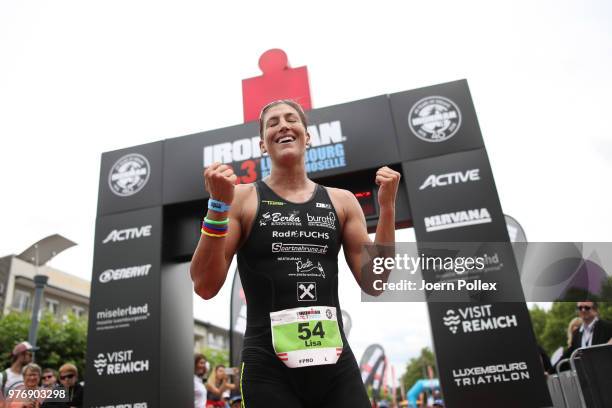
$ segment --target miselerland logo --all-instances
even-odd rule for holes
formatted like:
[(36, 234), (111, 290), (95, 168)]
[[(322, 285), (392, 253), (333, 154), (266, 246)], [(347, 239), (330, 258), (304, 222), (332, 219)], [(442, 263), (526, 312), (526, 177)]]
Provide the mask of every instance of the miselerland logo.
[(114, 405), (110, 405), (96, 406), (92, 408), (148, 408), (147, 403), (148, 402), (138, 402), (134, 403), (119, 403)]
[(493, 304), (469, 307), (453, 310), (455, 309), (448, 309), (443, 317), (443, 323), (449, 330), (452, 334), (461, 333), (469, 333), (498, 330), (507, 328), (518, 327), (518, 324), (516, 315), (494, 315), (492, 311)]
[(145, 372), (149, 371), (149, 359), (136, 360), (134, 357), (134, 350), (129, 349), (104, 353), (99, 353), (94, 361), (94, 367), (99, 376), (107, 376), (125, 374), (129, 374)]
[(150, 237), (151, 233), (152, 225), (145, 225), (145, 226), (129, 228), (125, 229), (116, 229), (112, 230), (102, 242), (104, 244), (111, 242), (117, 242), (145, 237)]
[(492, 219), (486, 207), (479, 209), (475, 209), (465, 210), (442, 214), (425, 217), (424, 220), (425, 228), (427, 232), (470, 226), (492, 222)]
[(449, 139), (455, 135), (461, 126), (461, 113), (457, 105), (448, 98), (440, 96), (431, 96), (422, 99), (415, 103), (411, 109), (408, 116), (408, 123), (411, 131), (420, 139), (427, 142), (443, 142)]
[(316, 301), (317, 299), (316, 286), (316, 282), (297, 282), (297, 301)]
[(433, 188), (447, 186), (449, 185), (466, 183), (472, 181), (480, 181), (479, 169), (471, 169), (464, 172), (461, 171), (437, 175), (433, 174), (429, 175), (423, 183), (419, 188), (419, 190), (423, 190), (427, 188)]
[(108, 177), (108, 181), (110, 189), (116, 196), (125, 197), (131, 196), (141, 191), (149, 180), (151, 169), (149, 162), (145, 156), (137, 153), (132, 153), (122, 157), (115, 162), (110, 171)]
[(107, 283), (113, 281), (128, 279), (147, 276), (151, 268), (152, 264), (148, 264), (144, 265), (134, 266), (115, 269), (110, 269), (106, 270), (100, 274), (99, 279), (100, 283)]

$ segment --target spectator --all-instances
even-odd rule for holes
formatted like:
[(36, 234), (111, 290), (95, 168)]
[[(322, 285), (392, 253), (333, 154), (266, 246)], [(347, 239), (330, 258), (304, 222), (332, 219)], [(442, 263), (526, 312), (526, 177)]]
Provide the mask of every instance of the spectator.
[(583, 323), (581, 318), (579, 317), (574, 317), (569, 323), (567, 331), (567, 348), (571, 348), (572, 339), (575, 332), (581, 327), (582, 323)]
[(22, 373), (23, 367), (32, 362), (32, 351), (38, 348), (33, 348), (31, 344), (25, 341), (15, 346), (11, 354), (11, 366), (5, 370), (0, 375), (0, 380), (2, 395), (7, 395), (7, 391), (18, 384), (23, 383), (23, 377)]
[(217, 365), (206, 383), (207, 395), (207, 399), (206, 408), (215, 407), (223, 408), (226, 406), (223, 400), (223, 393), (228, 390), (231, 391), (236, 389), (236, 385), (231, 383), (231, 378), (234, 374), (226, 375), (225, 365)]
[(194, 359), (194, 408), (205, 408), (207, 397), (207, 391), (205, 385), (204, 387), (203, 379), (206, 375), (207, 371), (207, 364), (206, 357), (202, 354), (195, 354)]
[(612, 323), (599, 319), (598, 306), (597, 302), (593, 301), (582, 301), (577, 303), (576, 309), (579, 316), (582, 320), (582, 324), (579, 329), (573, 333), (572, 340), (570, 345), (563, 355), (561, 359), (569, 358), (576, 349), (584, 347), (589, 347), (593, 345), (608, 343), (612, 337)]
[(56, 371), (50, 368), (47, 368), (43, 370), (42, 375), (42, 387), (46, 389), (53, 389), (57, 384), (57, 378), (58, 376)]
[(444, 403), (442, 399), (436, 399), (433, 404), (433, 408), (444, 408)]
[[(23, 382), (15, 385), (10, 389), (16, 392), (21, 391), (34, 391), (40, 389), (39, 385), (40, 383), (42, 374), (41, 369), (37, 364), (29, 363), (24, 366), (22, 372)], [(19, 395), (17, 394), (10, 397), (7, 393), (6, 406), (8, 408), (40, 408), (43, 400), (34, 397), (28, 398), (24, 398), (23, 394)]]
[(82, 408), (83, 404), (83, 395), (84, 389), (82, 385), (78, 383), (78, 371), (75, 365), (67, 363), (60, 367), (59, 372), (59, 376), (60, 382), (67, 392), (68, 401), (67, 406), (71, 408), (75, 407)]
[(230, 408), (241, 408), (241, 405), (242, 399), (240, 395), (236, 395), (238, 396), (235, 396), (230, 399)]

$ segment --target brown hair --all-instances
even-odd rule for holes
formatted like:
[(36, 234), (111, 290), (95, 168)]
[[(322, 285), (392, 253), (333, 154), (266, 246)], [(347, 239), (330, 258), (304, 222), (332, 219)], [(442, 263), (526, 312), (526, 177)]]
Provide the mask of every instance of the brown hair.
[(199, 353), (198, 353), (194, 355), (194, 369), (196, 368), (199, 362), (199, 361), (204, 360), (206, 363), (207, 359), (203, 354)]
[(260, 138), (263, 138), (264, 124), (263, 119), (267, 111), (271, 108), (278, 105), (283, 104), (287, 105), (291, 107), (296, 110), (303, 125), (306, 130), (308, 128), (307, 119), (303, 109), (296, 101), (289, 99), (283, 99), (281, 100), (277, 100), (269, 103), (263, 107), (260, 113), (259, 120), (259, 128)]

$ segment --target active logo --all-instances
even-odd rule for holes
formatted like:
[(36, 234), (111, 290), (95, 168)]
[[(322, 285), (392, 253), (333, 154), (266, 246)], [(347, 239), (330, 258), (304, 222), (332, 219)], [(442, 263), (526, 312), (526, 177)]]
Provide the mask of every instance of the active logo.
[(115, 195), (122, 197), (126, 197), (134, 195), (143, 189), (149, 179), (151, 170), (149, 162), (145, 156), (136, 153), (132, 153), (122, 157), (115, 162), (110, 171), (108, 177), (108, 181), (110, 189)]
[(523, 361), (506, 363), (494, 364), (487, 366), (480, 366), (456, 369), (452, 369), (452, 373), (456, 387), (476, 386), (474, 385), (514, 382), (518, 381), (529, 380), (530, 376), (527, 363)]
[(283, 253), (288, 252), (290, 253), (297, 252), (313, 253), (320, 254), (326, 254), (328, 247), (327, 245), (303, 244), (290, 244), (275, 242), (277, 243), (272, 243), (271, 247), (274, 254), (279, 252)]
[(297, 282), (297, 301), (317, 301), (316, 286), (316, 282)]
[(443, 142), (449, 139), (455, 135), (461, 126), (461, 113), (457, 105), (448, 98), (440, 96), (431, 96), (419, 100), (411, 109), (408, 116), (408, 123), (411, 131), (420, 139), (427, 142)]
[(486, 207), (479, 209), (475, 209), (465, 210), (426, 217), (424, 219), (425, 228), (427, 232), (456, 228), (487, 223), (493, 222), (492, 219)]
[(128, 240), (133, 239), (137, 239), (143, 237), (150, 237), (151, 233), (152, 225), (145, 225), (145, 226), (123, 229), (116, 229), (110, 232), (106, 238), (102, 241), (103, 245), (109, 242), (116, 242)]
[(419, 190), (423, 190), (427, 188), (433, 188), (455, 184), (465, 183), (472, 181), (480, 181), (479, 173), (479, 169), (471, 169), (464, 172), (456, 172), (438, 175), (433, 174), (428, 176), (424, 182), (419, 188)]
[(314, 216), (307, 213), (307, 218), (308, 226), (310, 227), (314, 226), (315, 227), (322, 227), (335, 230), (336, 229), (335, 224), (336, 217), (334, 212), (329, 212), (328, 216)]
[(99, 353), (94, 361), (94, 366), (98, 375), (101, 376), (106, 375), (108, 376), (113, 375), (137, 373), (149, 371), (149, 359), (137, 360), (133, 358), (134, 350), (121, 350), (105, 353)]
[(503, 329), (519, 326), (516, 315), (504, 315), (494, 316), (492, 312), (492, 304), (488, 305), (476, 306), (463, 308), (456, 311), (452, 309), (446, 310), (446, 316), (443, 317), (443, 323), (453, 335), (459, 331), (463, 333), (470, 333)]
[(140, 277), (147, 276), (151, 268), (152, 264), (142, 265), (122, 268), (114, 269), (110, 269), (106, 270), (100, 274), (99, 279), (100, 283), (107, 283), (112, 281), (135, 278)]
[(269, 225), (274, 226), (302, 226), (301, 221), (299, 216), (299, 212), (296, 211), (284, 216), (282, 213), (278, 212), (273, 213), (267, 212), (263, 213), (259, 221), (259, 226), (265, 226)]

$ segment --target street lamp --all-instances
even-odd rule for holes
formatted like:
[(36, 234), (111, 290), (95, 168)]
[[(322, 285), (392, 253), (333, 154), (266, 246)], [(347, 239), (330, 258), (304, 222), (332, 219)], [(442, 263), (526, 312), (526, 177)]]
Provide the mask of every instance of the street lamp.
[(39, 273), (39, 267), (44, 265), (51, 259), (63, 251), (78, 244), (58, 234), (53, 234), (35, 243), (16, 257), (35, 266), (36, 272), (34, 277), (35, 289), (35, 296), (33, 305), (31, 322), (28, 340), (35, 350), (36, 346), (37, 333), (40, 315), (39, 312), (40, 304), (45, 287), (49, 276)]

